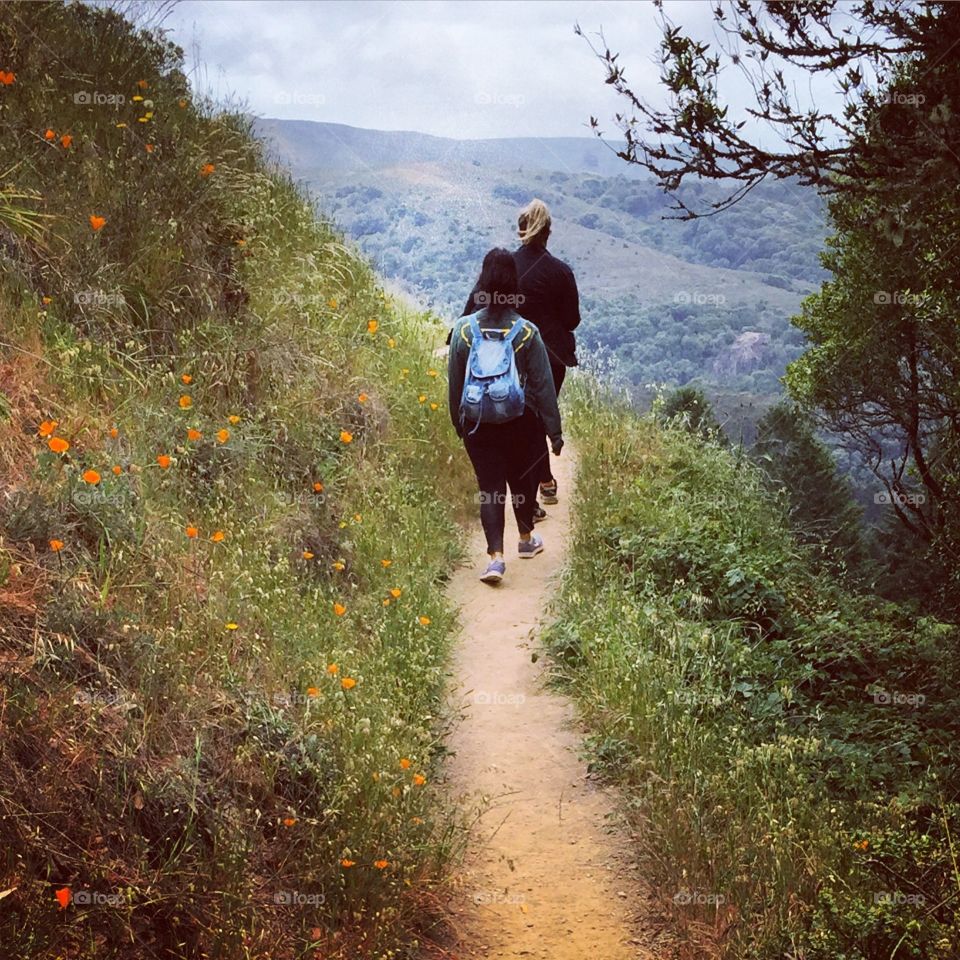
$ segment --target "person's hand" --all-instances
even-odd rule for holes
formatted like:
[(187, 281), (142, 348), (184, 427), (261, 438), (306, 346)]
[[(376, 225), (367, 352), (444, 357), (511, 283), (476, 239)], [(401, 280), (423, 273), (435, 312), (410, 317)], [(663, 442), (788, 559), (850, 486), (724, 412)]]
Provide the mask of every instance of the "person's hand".
[(559, 456), (563, 447), (564, 442), (562, 437), (558, 437), (551, 440), (551, 447), (552, 451), (555, 456)]

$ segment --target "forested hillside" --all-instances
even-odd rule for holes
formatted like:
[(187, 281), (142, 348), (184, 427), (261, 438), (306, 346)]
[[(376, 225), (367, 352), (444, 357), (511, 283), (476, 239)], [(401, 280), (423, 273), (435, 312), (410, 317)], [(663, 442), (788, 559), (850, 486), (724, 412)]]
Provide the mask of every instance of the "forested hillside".
[[(587, 350), (608, 349), (617, 357), (627, 378), (637, 386), (656, 381), (682, 385), (696, 378), (716, 387), (776, 395), (786, 364), (799, 355), (802, 339), (790, 326), (789, 317), (825, 274), (817, 261), (824, 235), (823, 206), (816, 192), (790, 183), (763, 185), (725, 218), (686, 223), (667, 219), (671, 202), (648, 177), (598, 175), (592, 168), (616, 155), (601, 143), (571, 140), (453, 141), (410, 134), (355, 130), (332, 125), (272, 120), (259, 123), (275, 151), (316, 196), (319, 207), (333, 215), (384, 276), (393, 280), (447, 321), (460, 313), (485, 251), (493, 245), (514, 243), (517, 210), (535, 195), (549, 203), (556, 222), (550, 248), (574, 267), (583, 296), (582, 343)], [(723, 194), (718, 186), (695, 184), (679, 194), (689, 204), (710, 202)]]

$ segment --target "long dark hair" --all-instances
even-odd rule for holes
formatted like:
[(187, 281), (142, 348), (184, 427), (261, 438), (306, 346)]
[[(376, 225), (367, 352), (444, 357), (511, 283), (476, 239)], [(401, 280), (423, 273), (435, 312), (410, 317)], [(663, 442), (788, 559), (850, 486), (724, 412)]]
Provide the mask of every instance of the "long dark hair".
[(478, 308), (487, 308), (489, 313), (497, 314), (516, 307), (518, 300), (519, 286), (516, 266), (512, 253), (504, 248), (493, 248), (485, 255), (480, 275), (475, 288), (474, 302)]

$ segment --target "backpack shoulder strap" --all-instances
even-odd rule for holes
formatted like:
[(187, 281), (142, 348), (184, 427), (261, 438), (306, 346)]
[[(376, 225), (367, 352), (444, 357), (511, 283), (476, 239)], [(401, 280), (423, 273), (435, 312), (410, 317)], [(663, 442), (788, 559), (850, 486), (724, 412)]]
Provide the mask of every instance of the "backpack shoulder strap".
[(472, 314), (467, 317), (467, 324), (469, 327), (471, 334), (471, 348), (474, 342), (479, 342), (482, 338), (482, 333), (476, 314)]
[(514, 342), (524, 328), (525, 321), (522, 317), (518, 317), (511, 328), (504, 337), (504, 341), (511, 344)]

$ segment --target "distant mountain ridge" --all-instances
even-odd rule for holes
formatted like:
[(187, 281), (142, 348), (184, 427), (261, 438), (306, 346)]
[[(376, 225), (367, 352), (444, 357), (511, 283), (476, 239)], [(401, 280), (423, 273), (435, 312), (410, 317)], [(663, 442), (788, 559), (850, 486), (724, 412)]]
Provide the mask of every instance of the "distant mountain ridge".
[(258, 136), (272, 144), (278, 155), (298, 170), (317, 170), (319, 160), (324, 170), (360, 172), (413, 163), (478, 164), (497, 169), (535, 169), (610, 176), (647, 177), (642, 168), (627, 164), (616, 155), (614, 144), (592, 136), (555, 138), (522, 137), (472, 140), (461, 140), (408, 131), (386, 131), (357, 128), (343, 124), (264, 118), (256, 121), (255, 130)]

